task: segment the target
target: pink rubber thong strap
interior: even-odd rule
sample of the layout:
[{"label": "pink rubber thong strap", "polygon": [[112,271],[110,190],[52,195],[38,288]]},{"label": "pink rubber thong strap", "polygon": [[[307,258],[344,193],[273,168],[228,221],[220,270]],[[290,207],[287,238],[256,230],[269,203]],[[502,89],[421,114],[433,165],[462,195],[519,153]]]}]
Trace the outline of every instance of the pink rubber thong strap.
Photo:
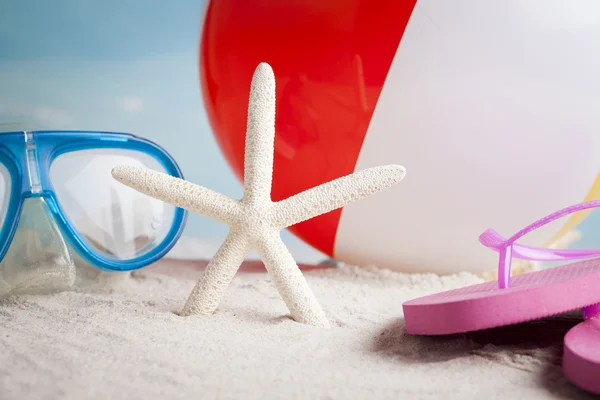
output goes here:
[{"label": "pink rubber thong strap", "polygon": [[515,241],[530,232],[555,220],[564,216],[575,212],[593,208],[600,207],[600,200],[595,200],[574,205],[555,212],[537,221],[526,227],[507,239],[502,236],[493,229],[488,229],[480,235],[479,240],[483,245],[499,253],[498,276],[498,282],[501,289],[509,287],[510,283],[511,269],[512,258],[541,261],[555,261],[568,260],[600,256],[600,250],[594,249],[553,249],[534,247],[517,244]]}]

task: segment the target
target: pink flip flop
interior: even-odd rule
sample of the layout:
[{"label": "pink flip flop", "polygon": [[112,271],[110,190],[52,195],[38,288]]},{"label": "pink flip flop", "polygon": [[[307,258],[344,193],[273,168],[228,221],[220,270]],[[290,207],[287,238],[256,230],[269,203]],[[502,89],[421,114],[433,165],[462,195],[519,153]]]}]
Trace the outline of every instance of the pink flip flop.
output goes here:
[{"label": "pink flip flop", "polygon": [[438,335],[462,333],[524,322],[581,309],[584,321],[570,330],[564,340],[563,368],[565,375],[572,383],[589,392],[600,394],[600,258],[592,259],[534,272],[511,278],[511,258],[542,261],[560,261],[596,257],[600,257],[600,250],[574,249],[549,249],[526,246],[515,243],[522,236],[548,223],[573,212],[600,207],[600,201],[591,201],[565,208],[535,222],[507,239],[489,228],[478,238],[482,244],[499,253],[498,280],[427,296],[403,303],[406,330],[409,334],[424,335]]}]

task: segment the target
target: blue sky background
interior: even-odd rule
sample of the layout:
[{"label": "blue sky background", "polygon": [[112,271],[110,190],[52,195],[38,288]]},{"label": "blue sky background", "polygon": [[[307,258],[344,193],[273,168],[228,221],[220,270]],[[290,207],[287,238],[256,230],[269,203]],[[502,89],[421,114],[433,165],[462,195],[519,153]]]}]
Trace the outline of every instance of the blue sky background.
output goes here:
[{"label": "blue sky background", "polygon": [[[160,1],[156,0],[63,0],[51,2],[40,0],[0,0],[0,124],[23,123],[46,129],[69,129],[125,131],[149,138],[167,149],[179,163],[187,179],[233,197],[240,197],[242,186],[235,178],[216,144],[206,118],[199,85],[198,50],[202,20],[206,4],[203,0]],[[228,227],[202,216],[191,215],[185,234],[204,240],[209,257],[226,235]],[[283,237],[298,261],[311,262],[321,260],[324,256],[285,231]]]},{"label": "blue sky background", "polygon": [[[234,197],[241,196],[241,186],[235,178],[216,145],[205,115],[198,79],[198,50],[202,20],[206,2],[202,0],[105,0],[101,1],[77,0],[44,1],[40,0],[0,0],[0,123],[28,123],[40,128],[53,129],[80,129],[125,131],[149,138],[166,148],[178,161],[187,179]],[[227,234],[227,227],[204,217],[191,214],[185,235],[199,238],[206,242],[209,256]],[[283,237],[298,261],[317,261],[323,256],[286,232]],[[596,212],[580,226],[585,234],[600,226],[600,213]],[[586,235],[577,247],[599,246],[596,235]]]}]

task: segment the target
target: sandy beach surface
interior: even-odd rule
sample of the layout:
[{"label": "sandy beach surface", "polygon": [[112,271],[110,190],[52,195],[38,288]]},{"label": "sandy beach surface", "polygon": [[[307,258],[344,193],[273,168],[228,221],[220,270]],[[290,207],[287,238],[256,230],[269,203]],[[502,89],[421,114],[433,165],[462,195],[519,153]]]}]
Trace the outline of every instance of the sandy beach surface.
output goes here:
[{"label": "sandy beach surface", "polygon": [[217,312],[210,316],[181,317],[177,315],[202,270],[203,262],[165,261],[133,273],[98,273],[88,267],[79,269],[76,287],[69,291],[50,295],[26,295],[4,299],[0,303],[0,400],[27,399],[448,399],[549,399],[585,399],[589,396],[568,383],[563,376],[561,366],[562,339],[567,330],[577,322],[578,315],[565,315],[551,319],[469,334],[438,338],[409,336],[404,330],[401,303],[422,295],[480,282],[480,278],[467,273],[444,277],[431,274],[410,275],[369,267],[350,267],[304,270],[305,275],[333,326],[327,329],[302,325],[289,318],[287,309],[260,263],[247,263],[235,278]]}]

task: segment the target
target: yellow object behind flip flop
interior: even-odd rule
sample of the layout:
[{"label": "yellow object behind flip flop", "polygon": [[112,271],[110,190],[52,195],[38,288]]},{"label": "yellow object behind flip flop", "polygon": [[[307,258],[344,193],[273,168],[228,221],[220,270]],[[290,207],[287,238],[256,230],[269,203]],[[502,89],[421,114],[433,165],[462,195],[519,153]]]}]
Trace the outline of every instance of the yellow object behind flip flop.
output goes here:
[{"label": "yellow object behind flip flop", "polygon": [[[557,241],[570,231],[571,231],[578,225],[586,218],[587,218],[592,210],[588,210],[575,213],[566,223],[552,238],[545,246],[549,246]],[[600,199],[600,173],[599,173],[588,193],[586,197],[584,198],[584,202]]]}]

